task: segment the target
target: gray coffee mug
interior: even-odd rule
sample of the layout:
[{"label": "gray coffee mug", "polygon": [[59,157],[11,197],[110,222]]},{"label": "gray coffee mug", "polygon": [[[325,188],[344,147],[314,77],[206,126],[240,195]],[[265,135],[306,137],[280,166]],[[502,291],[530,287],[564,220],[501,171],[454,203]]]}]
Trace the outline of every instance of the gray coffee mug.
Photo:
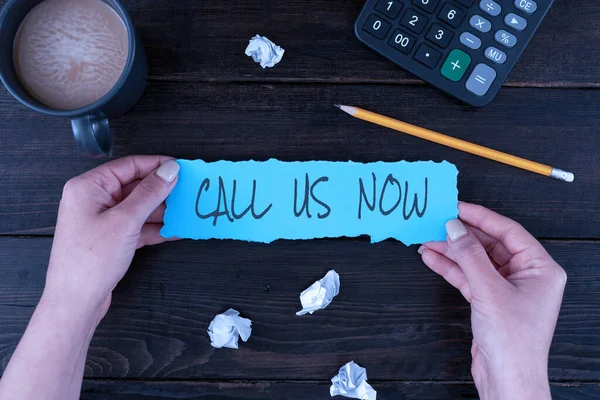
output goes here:
[{"label": "gray coffee mug", "polygon": [[123,73],[113,88],[104,96],[94,103],[80,109],[64,111],[50,108],[33,98],[22,85],[15,69],[13,58],[13,49],[14,41],[18,28],[29,11],[43,0],[9,0],[0,14],[0,78],[10,93],[23,104],[33,110],[50,115],[70,118],[76,145],[87,157],[98,158],[110,154],[112,141],[109,129],[108,118],[115,117],[123,114],[133,107],[139,100],[145,88],[148,75],[148,66],[144,48],[128,14],[121,2],[117,0],[103,0],[116,11],[125,24],[129,39],[129,52]]}]

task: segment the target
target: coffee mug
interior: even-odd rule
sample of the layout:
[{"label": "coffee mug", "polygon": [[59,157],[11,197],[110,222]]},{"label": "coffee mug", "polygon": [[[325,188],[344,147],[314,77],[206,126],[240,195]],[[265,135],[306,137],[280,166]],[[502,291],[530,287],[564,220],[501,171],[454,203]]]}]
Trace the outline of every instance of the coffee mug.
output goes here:
[{"label": "coffee mug", "polygon": [[145,88],[148,75],[148,66],[144,48],[128,14],[121,2],[117,0],[102,0],[115,11],[124,24],[128,37],[128,51],[123,70],[115,85],[101,98],[89,105],[73,110],[63,110],[50,107],[35,98],[24,86],[18,74],[13,57],[16,36],[22,22],[30,11],[44,0],[9,0],[0,14],[0,78],[10,93],[23,104],[33,110],[49,115],[70,118],[75,141],[79,149],[88,157],[97,158],[110,154],[111,148],[111,138],[108,119],[123,114],[133,107],[139,100]]}]

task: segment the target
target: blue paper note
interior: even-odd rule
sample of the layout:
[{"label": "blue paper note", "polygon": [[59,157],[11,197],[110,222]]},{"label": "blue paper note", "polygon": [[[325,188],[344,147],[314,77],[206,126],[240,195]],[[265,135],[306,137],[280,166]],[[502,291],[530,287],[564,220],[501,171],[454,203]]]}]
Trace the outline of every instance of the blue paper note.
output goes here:
[{"label": "blue paper note", "polygon": [[236,162],[222,161],[207,163],[201,160],[177,160],[181,167],[177,184],[167,200],[161,236],[197,239],[232,239],[268,243],[278,239],[306,239],[332,237],[370,235],[373,243],[394,237],[408,245],[435,240],[445,240],[445,222],[458,216],[457,168],[451,163],[418,162],[370,163],[312,161],[308,162],[282,162],[274,159],[264,162]]}]

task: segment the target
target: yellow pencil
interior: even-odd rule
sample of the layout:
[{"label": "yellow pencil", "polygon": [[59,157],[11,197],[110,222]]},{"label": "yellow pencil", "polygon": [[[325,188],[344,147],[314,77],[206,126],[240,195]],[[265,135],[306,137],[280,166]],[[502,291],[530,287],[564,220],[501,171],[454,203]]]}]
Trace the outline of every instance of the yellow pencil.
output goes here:
[{"label": "yellow pencil", "polygon": [[429,130],[356,107],[335,104],[335,106],[354,117],[363,120],[398,131],[430,141],[482,157],[523,169],[560,180],[570,182],[574,182],[574,174],[563,170],[498,151]]}]

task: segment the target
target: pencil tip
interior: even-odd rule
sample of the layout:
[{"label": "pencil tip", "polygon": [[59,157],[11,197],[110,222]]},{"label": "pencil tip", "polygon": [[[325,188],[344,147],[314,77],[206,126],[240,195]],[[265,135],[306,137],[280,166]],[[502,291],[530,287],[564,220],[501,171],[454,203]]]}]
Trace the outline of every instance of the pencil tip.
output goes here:
[{"label": "pencil tip", "polygon": [[356,108],[354,107],[349,106],[345,105],[334,104],[336,107],[340,109],[344,112],[350,115],[354,116],[357,112]]}]

